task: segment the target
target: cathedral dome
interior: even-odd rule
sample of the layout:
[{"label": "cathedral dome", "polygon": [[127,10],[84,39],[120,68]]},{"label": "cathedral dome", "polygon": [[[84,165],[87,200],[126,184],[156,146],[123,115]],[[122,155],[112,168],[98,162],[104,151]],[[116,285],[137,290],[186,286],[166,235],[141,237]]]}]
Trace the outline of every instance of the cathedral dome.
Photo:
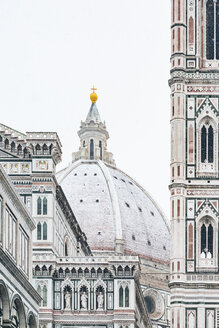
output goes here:
[{"label": "cathedral dome", "polygon": [[124,253],[138,255],[143,258],[165,263],[169,262],[169,227],[162,213],[155,202],[143,188],[134,180],[122,171],[115,167],[100,160],[78,160],[73,163],[67,168],[61,171],[57,174],[57,178],[80,225],[87,237],[89,245],[94,253],[105,252],[115,252],[118,250],[117,246],[122,247]]},{"label": "cathedral dome", "polygon": [[[81,228],[87,236],[89,246],[94,253],[100,253],[104,252],[122,254],[129,254],[138,255],[142,258],[159,262],[165,264],[169,263],[169,242],[170,238],[169,227],[165,218],[161,211],[155,202],[143,188],[134,180],[115,166],[115,162],[113,158],[113,154],[107,151],[107,140],[109,137],[106,127],[105,122],[102,122],[96,105],[93,101],[85,121],[81,122],[81,126],[78,134],[80,138],[80,147],[78,151],[73,154],[72,162],[69,166],[58,173],[57,178],[76,217],[79,223]],[[93,86],[92,91],[96,90]]]}]

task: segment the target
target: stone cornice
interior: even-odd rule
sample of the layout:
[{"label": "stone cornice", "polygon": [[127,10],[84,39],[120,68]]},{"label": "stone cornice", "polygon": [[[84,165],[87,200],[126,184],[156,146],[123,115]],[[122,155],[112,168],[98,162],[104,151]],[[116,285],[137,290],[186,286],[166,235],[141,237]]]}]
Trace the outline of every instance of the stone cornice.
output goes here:
[{"label": "stone cornice", "polygon": [[[206,289],[206,282],[196,282],[198,283],[190,282],[170,282],[168,285],[170,289],[177,288],[177,290],[182,289]],[[216,283],[212,282],[207,284],[207,289],[219,289],[219,284],[217,281]]]}]

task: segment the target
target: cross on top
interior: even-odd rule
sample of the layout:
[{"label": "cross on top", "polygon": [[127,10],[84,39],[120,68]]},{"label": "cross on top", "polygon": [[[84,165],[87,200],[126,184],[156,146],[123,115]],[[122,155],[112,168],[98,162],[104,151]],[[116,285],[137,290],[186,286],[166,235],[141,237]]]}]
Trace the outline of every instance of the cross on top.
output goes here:
[{"label": "cross on top", "polygon": [[96,92],[94,91],[98,89],[93,86],[94,87],[90,89],[94,92]]}]

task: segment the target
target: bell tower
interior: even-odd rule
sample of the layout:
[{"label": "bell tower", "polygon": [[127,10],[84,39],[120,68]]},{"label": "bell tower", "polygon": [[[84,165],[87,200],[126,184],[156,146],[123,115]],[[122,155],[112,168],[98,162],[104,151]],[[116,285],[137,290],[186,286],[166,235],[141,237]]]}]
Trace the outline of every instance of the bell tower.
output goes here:
[{"label": "bell tower", "polygon": [[171,90],[171,157],[170,170],[171,180],[170,184],[171,218],[171,265],[170,269],[171,311],[171,328],[214,328],[219,327],[219,247],[218,243],[219,193],[218,150],[219,84],[219,0],[171,0],[172,6],[171,29],[171,78],[169,82]]}]

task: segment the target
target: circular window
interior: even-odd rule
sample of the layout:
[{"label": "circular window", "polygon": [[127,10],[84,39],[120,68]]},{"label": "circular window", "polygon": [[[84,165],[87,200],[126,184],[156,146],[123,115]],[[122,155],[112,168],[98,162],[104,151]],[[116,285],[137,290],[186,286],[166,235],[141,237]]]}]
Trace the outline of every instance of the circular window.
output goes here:
[{"label": "circular window", "polygon": [[155,301],[151,296],[147,296],[144,298],[147,309],[149,314],[151,314],[155,312],[156,304],[155,305]]},{"label": "circular window", "polygon": [[164,313],[164,300],[161,294],[156,290],[150,289],[146,289],[143,294],[144,294],[144,299],[147,310],[149,315],[151,319],[156,320],[160,319]]}]

